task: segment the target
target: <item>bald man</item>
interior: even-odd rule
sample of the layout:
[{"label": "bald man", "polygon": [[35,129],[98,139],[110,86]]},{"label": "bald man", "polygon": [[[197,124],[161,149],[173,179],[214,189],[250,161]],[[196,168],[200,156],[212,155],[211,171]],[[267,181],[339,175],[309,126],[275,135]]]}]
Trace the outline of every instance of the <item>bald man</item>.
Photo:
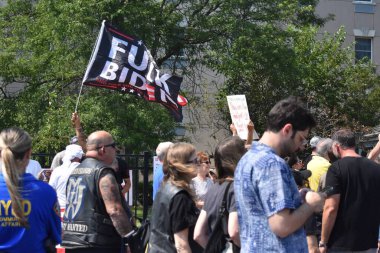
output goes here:
[{"label": "bald man", "polygon": [[105,131],[96,131],[89,136],[87,140],[87,146],[86,159],[77,167],[73,171],[68,179],[66,191],[67,195],[66,207],[63,222],[63,235],[62,246],[66,248],[66,252],[90,252],[94,253],[99,252],[121,252],[122,238],[132,230],[130,220],[127,214],[127,207],[121,193],[120,188],[116,180],[115,173],[111,166],[116,154],[116,145],[111,135]]}]

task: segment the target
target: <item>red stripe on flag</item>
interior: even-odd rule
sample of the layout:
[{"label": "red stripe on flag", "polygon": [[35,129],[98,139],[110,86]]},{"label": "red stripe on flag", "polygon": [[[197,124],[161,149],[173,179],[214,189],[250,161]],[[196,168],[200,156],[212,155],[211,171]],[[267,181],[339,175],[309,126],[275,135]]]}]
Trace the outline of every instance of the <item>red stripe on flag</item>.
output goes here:
[{"label": "red stripe on flag", "polygon": [[148,84],[146,84],[146,87],[148,96],[148,100],[150,101],[154,101],[156,100],[155,97],[154,90],[155,92],[154,86],[152,86]]},{"label": "red stripe on flag", "polygon": [[109,27],[107,28],[114,33],[115,33],[131,41],[134,41],[134,39],[124,34],[120,33],[120,32]]}]

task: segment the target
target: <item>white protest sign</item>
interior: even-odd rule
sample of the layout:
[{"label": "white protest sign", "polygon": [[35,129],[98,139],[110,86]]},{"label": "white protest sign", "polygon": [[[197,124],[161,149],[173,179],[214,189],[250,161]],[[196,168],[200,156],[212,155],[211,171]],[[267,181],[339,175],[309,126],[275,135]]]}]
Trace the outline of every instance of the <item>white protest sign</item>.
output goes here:
[{"label": "white protest sign", "polygon": [[[248,135],[248,131],[247,126],[250,120],[248,109],[248,108],[245,95],[229,95],[231,96],[227,96],[227,100],[231,116],[232,122],[234,124],[237,131],[238,135],[241,139],[246,140]],[[258,139],[257,133],[254,131],[253,137],[254,139]]]}]

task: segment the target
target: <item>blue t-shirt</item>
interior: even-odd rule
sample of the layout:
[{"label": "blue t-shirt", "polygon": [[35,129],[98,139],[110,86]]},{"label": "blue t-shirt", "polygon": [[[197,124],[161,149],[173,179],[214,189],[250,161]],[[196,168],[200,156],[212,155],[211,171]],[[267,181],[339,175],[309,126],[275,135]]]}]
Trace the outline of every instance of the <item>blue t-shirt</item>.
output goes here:
[{"label": "blue t-shirt", "polygon": [[24,212],[28,218],[29,228],[25,228],[20,225],[12,214],[12,207],[9,193],[3,176],[0,172],[0,252],[5,252],[9,253],[18,252],[22,252],[45,253],[44,244],[45,240],[49,238],[56,243],[61,243],[61,226],[59,214],[59,207],[56,193],[53,188],[44,182],[36,180],[33,175],[26,173],[22,176],[21,183],[23,188],[22,192]]},{"label": "blue t-shirt", "polygon": [[305,231],[301,228],[285,238],[281,238],[275,235],[270,228],[268,218],[284,209],[297,209],[301,204],[301,199],[290,169],[283,159],[278,156],[273,149],[268,146],[258,142],[254,142],[248,152],[242,157],[237,166],[235,173],[235,180],[234,185],[236,205],[238,213],[241,243],[241,252],[248,252],[265,253],[269,252],[308,253]]},{"label": "blue t-shirt", "polygon": [[157,193],[163,180],[164,175],[163,170],[163,165],[161,164],[157,164],[155,170],[154,168],[153,179],[153,200],[154,200]]}]

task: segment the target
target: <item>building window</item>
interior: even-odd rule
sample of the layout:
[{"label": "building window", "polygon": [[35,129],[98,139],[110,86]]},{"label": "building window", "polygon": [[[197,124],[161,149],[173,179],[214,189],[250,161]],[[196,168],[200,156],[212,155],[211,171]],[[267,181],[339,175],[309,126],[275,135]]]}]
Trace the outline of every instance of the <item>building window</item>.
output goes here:
[{"label": "building window", "polygon": [[369,0],[361,0],[359,1],[355,1],[353,2],[355,7],[355,13],[363,13],[374,14],[375,12],[375,3],[373,1]]},{"label": "building window", "polygon": [[356,38],[355,41],[355,56],[356,60],[359,60],[365,58],[363,57],[367,57],[369,61],[370,59],[371,61],[372,49],[372,39],[370,38]]}]

